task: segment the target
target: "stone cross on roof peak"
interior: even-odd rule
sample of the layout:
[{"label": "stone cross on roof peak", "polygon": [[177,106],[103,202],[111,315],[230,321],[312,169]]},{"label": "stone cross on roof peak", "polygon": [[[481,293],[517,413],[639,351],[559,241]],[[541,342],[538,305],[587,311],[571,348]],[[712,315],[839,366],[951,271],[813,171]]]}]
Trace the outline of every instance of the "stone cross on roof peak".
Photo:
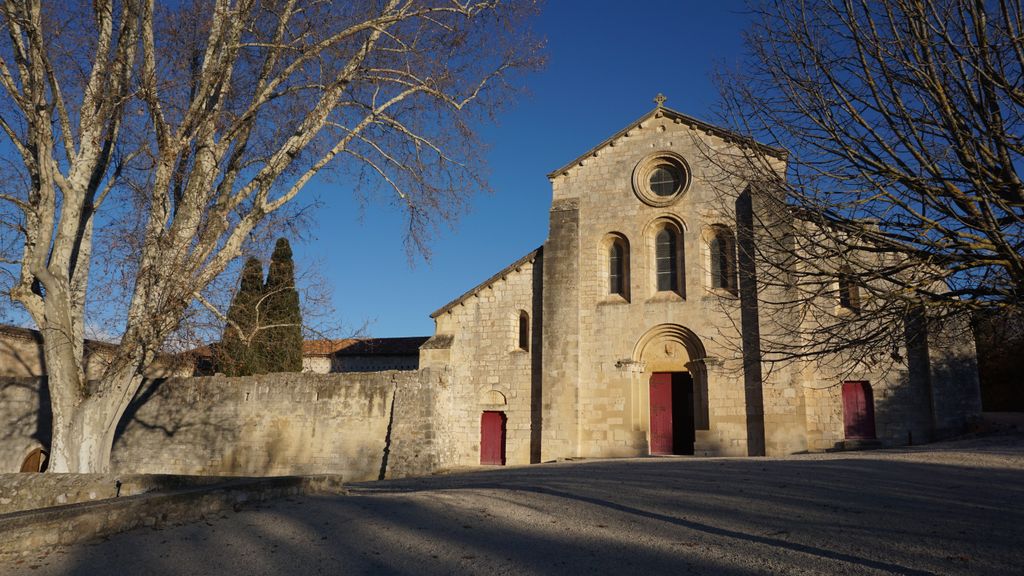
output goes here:
[{"label": "stone cross on roof peak", "polygon": [[662,93],[658,93],[654,99],[653,101],[656,103],[657,107],[663,107],[664,103],[667,99]]}]

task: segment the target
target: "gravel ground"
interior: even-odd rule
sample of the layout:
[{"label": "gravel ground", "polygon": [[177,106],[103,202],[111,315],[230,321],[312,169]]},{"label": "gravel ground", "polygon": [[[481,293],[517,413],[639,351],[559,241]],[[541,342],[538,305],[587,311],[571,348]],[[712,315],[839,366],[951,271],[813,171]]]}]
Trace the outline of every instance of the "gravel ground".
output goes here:
[{"label": "gravel ground", "polygon": [[212,574],[218,576],[272,574],[767,574],[1024,574],[1024,435],[1013,434],[895,450],[751,459],[675,457],[570,462],[353,485],[348,496],[289,499],[184,526],[136,530],[102,542],[0,561],[0,574]]}]

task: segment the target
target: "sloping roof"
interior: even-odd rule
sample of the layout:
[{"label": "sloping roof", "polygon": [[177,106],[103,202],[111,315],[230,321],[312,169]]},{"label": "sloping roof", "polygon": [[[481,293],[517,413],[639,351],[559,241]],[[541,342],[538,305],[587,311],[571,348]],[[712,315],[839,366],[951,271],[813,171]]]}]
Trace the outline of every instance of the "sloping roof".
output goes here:
[{"label": "sloping roof", "polygon": [[351,343],[336,350],[332,355],[336,356],[389,356],[418,355],[420,346],[428,340],[427,336],[411,337],[371,338],[354,339]]},{"label": "sloping roof", "polygon": [[0,334],[26,340],[31,340],[37,342],[42,342],[42,337],[39,331],[32,329],[15,326],[12,325],[0,324]]},{"label": "sloping roof", "polygon": [[[37,330],[29,328],[25,328],[12,325],[0,324],[0,335],[32,341],[39,344],[43,342],[42,334]],[[104,349],[111,350],[117,348],[118,344],[85,338],[83,343],[86,350],[93,351]]]},{"label": "sloping roof", "polygon": [[[421,345],[429,339],[426,335],[415,337],[323,339],[303,341],[303,357],[330,357],[336,355],[416,355]],[[199,358],[213,358],[213,348],[209,345],[204,345],[184,353]]]},{"label": "sloping roof", "polygon": [[421,347],[421,349],[446,349],[451,348],[455,336],[448,334],[436,334],[429,338]]},{"label": "sloping roof", "polygon": [[519,268],[525,264],[533,261],[536,257],[542,253],[543,247],[542,245],[506,267],[480,284],[474,287],[434,312],[429,317],[435,318],[457,306],[486,287],[503,278],[513,271]]},{"label": "sloping roof", "polygon": [[655,117],[665,116],[731,141],[735,141],[759,149],[764,152],[784,160],[788,154],[786,150],[760,143],[745,135],[723,128],[708,123],[664,106],[657,106],[613,135],[561,167],[547,174],[548,179],[558,176],[611,143],[625,135],[629,131],[636,128],[639,124]]},{"label": "sloping roof", "polygon": [[329,339],[307,340],[303,342],[303,357],[321,356],[325,357],[333,355],[335,352],[353,344],[358,339],[352,338],[347,338],[343,339]]}]

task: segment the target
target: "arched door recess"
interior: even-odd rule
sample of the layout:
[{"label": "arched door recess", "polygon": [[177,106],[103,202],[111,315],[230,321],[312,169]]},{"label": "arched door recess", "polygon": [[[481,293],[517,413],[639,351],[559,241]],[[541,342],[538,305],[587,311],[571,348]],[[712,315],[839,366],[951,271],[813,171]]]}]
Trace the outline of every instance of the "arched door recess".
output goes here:
[{"label": "arched door recess", "polygon": [[20,470],[23,473],[32,473],[43,472],[46,470],[48,462],[48,454],[42,447],[37,447],[30,452],[23,461]]},{"label": "arched door recess", "polygon": [[696,437],[696,430],[708,430],[707,373],[705,363],[706,354],[702,341],[690,330],[677,324],[661,324],[650,329],[638,340],[633,353],[633,360],[644,367],[644,371],[636,386],[634,403],[646,409],[646,415],[641,415],[642,426],[648,430],[648,451],[653,454],[693,454]]}]

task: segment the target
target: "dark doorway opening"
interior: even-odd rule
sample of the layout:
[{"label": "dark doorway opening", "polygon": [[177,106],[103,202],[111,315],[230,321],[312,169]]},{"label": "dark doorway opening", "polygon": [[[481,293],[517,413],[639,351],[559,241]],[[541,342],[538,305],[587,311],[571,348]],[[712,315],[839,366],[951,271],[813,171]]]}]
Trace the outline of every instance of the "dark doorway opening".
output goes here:
[{"label": "dark doorway opening", "polygon": [[689,372],[652,373],[650,384],[650,431],[651,435],[650,454],[693,454],[695,437],[693,381]]},{"label": "dark doorway opening", "polygon": [[480,462],[483,465],[505,465],[505,457],[506,415],[499,411],[486,411],[481,415]]},{"label": "dark doorway opening", "polygon": [[848,381],[843,383],[842,394],[845,433],[846,439],[876,439],[875,422],[873,408],[873,394],[869,383],[865,381]]}]

